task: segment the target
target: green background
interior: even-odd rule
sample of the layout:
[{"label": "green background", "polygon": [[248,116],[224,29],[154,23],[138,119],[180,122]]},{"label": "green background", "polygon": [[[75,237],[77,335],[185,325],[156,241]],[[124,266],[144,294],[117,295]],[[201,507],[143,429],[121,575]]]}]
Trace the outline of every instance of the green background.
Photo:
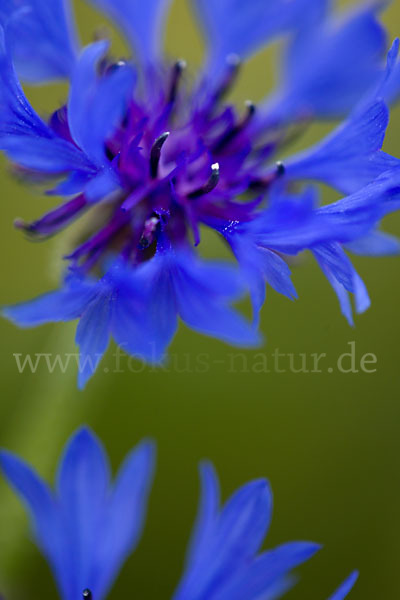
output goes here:
[{"label": "green background", "polygon": [[[353,568],[360,568],[361,578],[351,597],[355,600],[392,599],[400,596],[399,570],[400,556],[400,415],[399,390],[400,379],[398,259],[356,259],[355,264],[370,289],[373,307],[350,328],[339,312],[336,297],[314,263],[306,257],[294,270],[293,278],[301,299],[293,303],[270,291],[262,315],[262,328],[268,343],[261,351],[270,356],[275,349],[287,354],[327,353],[326,368],[355,341],[357,360],[367,352],[377,355],[376,373],[302,373],[256,373],[251,370],[256,360],[254,352],[244,352],[249,369],[228,368],[235,350],[181,327],[172,346],[173,366],[167,371],[154,371],[132,362],[135,373],[129,372],[125,356],[121,360],[125,373],[115,373],[114,345],[84,392],[77,392],[74,367],[49,375],[43,366],[35,373],[18,374],[13,354],[74,352],[74,324],[64,324],[23,331],[1,321],[0,444],[30,460],[47,479],[53,477],[61,447],[76,427],[87,422],[105,442],[115,469],[131,446],[145,436],[152,436],[158,444],[158,466],[145,531],[140,545],[125,566],[109,598],[136,598],[142,600],[170,598],[180,573],[198,499],[197,463],[205,457],[214,461],[220,475],[224,497],[252,477],[267,476],[272,484],[275,502],[274,520],[265,547],[298,538],[321,542],[326,548],[300,571],[301,581],[287,599],[323,600]],[[41,214],[53,204],[14,180],[3,162],[0,271],[2,279],[2,304],[29,298],[55,286],[61,267],[59,259],[73,234],[34,245],[12,228],[16,215],[30,221]],[[27,520],[18,501],[1,480],[0,485],[0,592],[9,600],[55,598],[57,593],[47,567],[30,538]],[[185,0],[175,0],[168,24],[167,47],[171,56],[185,57],[194,70],[200,63],[203,43]],[[273,85],[277,55],[277,46],[255,57],[244,71],[234,95],[235,100],[260,99]],[[66,96],[63,85],[27,90],[38,111],[47,112]],[[89,41],[96,26],[105,20],[81,2],[75,4],[83,40]],[[400,110],[394,109],[385,149],[399,156]],[[384,13],[392,38],[400,29],[400,8],[398,4]],[[400,216],[392,216],[386,223],[386,230],[400,234]],[[303,143],[314,140],[329,128],[325,125],[313,127]],[[195,368],[198,355],[207,353],[209,369],[204,373]],[[207,238],[205,253],[211,256],[220,250],[215,240]],[[113,32],[116,53],[125,51]]]}]

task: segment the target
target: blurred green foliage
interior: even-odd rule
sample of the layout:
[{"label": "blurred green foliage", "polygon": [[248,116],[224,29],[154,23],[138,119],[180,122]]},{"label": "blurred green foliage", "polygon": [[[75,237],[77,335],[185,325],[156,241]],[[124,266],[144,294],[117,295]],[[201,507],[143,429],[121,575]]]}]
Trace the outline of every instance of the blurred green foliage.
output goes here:
[{"label": "blurred green foliage", "polygon": [[[145,533],[139,548],[125,566],[110,598],[168,599],[178,579],[198,499],[197,462],[206,456],[214,461],[221,476],[224,497],[249,478],[268,475],[274,488],[276,508],[268,546],[292,539],[312,539],[327,547],[301,571],[301,582],[287,599],[322,600],[355,566],[361,570],[361,579],[351,598],[357,600],[393,599],[399,597],[400,527],[400,405],[399,401],[400,363],[398,310],[400,295],[398,258],[356,260],[356,265],[371,291],[372,308],[357,320],[356,329],[349,328],[339,312],[336,298],[315,265],[306,256],[293,275],[300,298],[294,304],[271,291],[262,315],[262,328],[268,343],[261,351],[270,356],[274,350],[296,354],[326,353],[328,366],[355,341],[357,357],[371,352],[378,358],[376,373],[255,373],[252,369],[256,361],[254,352],[244,352],[231,369],[233,349],[181,327],[171,349],[173,369],[156,371],[132,362],[130,373],[126,357],[120,360],[126,372],[115,373],[114,345],[96,375],[82,394],[76,389],[74,368],[49,375],[43,367],[35,373],[18,374],[13,354],[74,352],[74,325],[66,324],[23,331],[1,321],[0,444],[17,452],[36,465],[46,478],[53,478],[59,452],[70,433],[82,423],[90,424],[105,442],[115,467],[130,447],[145,435],[157,440],[159,452],[158,466]],[[11,226],[16,215],[32,220],[53,203],[15,181],[4,166],[2,184],[3,212],[1,222],[2,304],[26,299],[55,286],[61,267],[59,257],[71,234],[34,246]],[[43,600],[57,596],[47,567],[32,543],[23,510],[11,492],[0,481],[0,590],[8,600]],[[185,57],[194,69],[200,65],[203,43],[186,0],[176,0],[169,20],[167,46],[170,56]],[[257,100],[273,86],[278,47],[274,47],[256,56],[245,69],[233,99],[240,101],[250,97]],[[65,97],[65,86],[28,89],[29,96],[40,111],[47,111]],[[90,41],[94,28],[104,20],[81,2],[75,2],[83,40]],[[385,150],[399,155],[400,109],[394,110]],[[399,32],[400,8],[397,2],[384,15],[392,36]],[[386,224],[389,231],[400,234],[400,216],[391,217]],[[200,354],[207,354],[208,370],[200,373],[195,367]],[[122,55],[127,50],[114,32],[114,52]],[[206,255],[219,251],[215,238],[207,239]],[[305,141],[315,140],[327,127],[314,127]]]}]

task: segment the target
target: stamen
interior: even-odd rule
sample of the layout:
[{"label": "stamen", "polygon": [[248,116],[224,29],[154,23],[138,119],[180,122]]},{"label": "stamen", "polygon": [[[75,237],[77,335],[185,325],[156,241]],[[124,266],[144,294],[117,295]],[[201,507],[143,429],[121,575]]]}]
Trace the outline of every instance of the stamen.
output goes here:
[{"label": "stamen", "polygon": [[19,218],[15,219],[14,225],[17,229],[22,230],[29,234],[44,237],[52,235],[60,230],[68,224],[87,207],[87,202],[84,195],[80,195],[62,204],[53,210],[46,214],[40,219],[31,223],[27,223]]},{"label": "stamen", "polygon": [[246,112],[242,119],[234,126],[223,134],[221,138],[217,141],[213,148],[214,153],[219,153],[234,140],[234,138],[240,134],[247,126],[250,122],[255,114],[256,110],[255,104],[252,101],[248,100],[245,102]]},{"label": "stamen", "polygon": [[155,141],[151,150],[150,159],[150,175],[152,179],[157,178],[158,172],[158,168],[161,155],[161,150],[163,146],[170,134],[170,132],[165,132],[159,137]]},{"label": "stamen", "polygon": [[127,65],[126,61],[122,60],[118,60],[118,61],[112,63],[108,65],[106,70],[107,74],[113,73],[114,72],[121,68],[126,67]]},{"label": "stamen", "polygon": [[245,106],[247,111],[247,115],[246,115],[244,120],[246,124],[247,124],[249,120],[253,117],[256,111],[256,105],[250,100],[246,100],[245,102]]},{"label": "stamen", "polygon": [[92,594],[90,590],[89,589],[85,589],[82,594],[84,600],[92,600]]},{"label": "stamen", "polygon": [[181,80],[182,75],[186,68],[187,64],[185,60],[180,60],[175,63],[173,68],[173,72],[172,77],[168,99],[168,103],[171,104],[175,101],[179,84]]},{"label": "stamen", "polygon": [[189,198],[194,199],[200,197],[209,193],[215,189],[218,184],[220,177],[220,168],[219,163],[214,163],[211,167],[211,175],[206,185],[193,192],[187,195]]},{"label": "stamen", "polygon": [[264,177],[258,177],[252,180],[249,185],[249,188],[255,190],[264,189],[268,187],[273,183],[279,178],[285,175],[286,171],[285,164],[281,161],[277,161],[275,170]]}]

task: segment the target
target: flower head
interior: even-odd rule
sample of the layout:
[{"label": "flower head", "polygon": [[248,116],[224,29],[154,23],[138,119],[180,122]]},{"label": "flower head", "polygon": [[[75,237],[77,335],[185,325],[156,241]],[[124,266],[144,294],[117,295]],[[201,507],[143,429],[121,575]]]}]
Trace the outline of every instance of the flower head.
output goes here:
[{"label": "flower head", "polygon": [[[154,452],[151,443],[143,443],[128,456],[113,486],[110,490],[108,469],[101,445],[89,430],[85,428],[78,431],[67,445],[59,470],[57,491],[55,495],[23,461],[6,451],[0,451],[0,469],[27,507],[33,521],[37,543],[51,566],[63,600],[76,600],[82,597],[95,600],[104,598],[126,556],[134,549],[141,531],[150,481],[152,477]],[[188,552],[185,571],[173,596],[173,600],[240,600],[279,599],[295,582],[291,572],[319,551],[320,546],[310,542],[290,542],[268,551],[261,551],[272,518],[272,493],[268,482],[263,479],[252,481],[239,488],[221,508],[218,478],[211,463],[203,463],[200,469],[202,492],[198,515]],[[355,572],[329,600],[343,600],[351,590],[357,578]]]},{"label": "flower head", "polygon": [[[399,248],[376,230],[383,215],[399,207],[400,160],[381,151],[389,116],[385,101],[398,98],[398,41],[392,45],[385,68],[386,39],[375,4],[351,12],[338,20],[330,16],[329,1],[292,0],[237,2],[233,0],[192,0],[209,45],[205,68],[191,87],[185,77],[187,65],[182,59],[170,64],[162,55],[161,39],[168,2],[164,0],[90,0],[118,23],[133,48],[135,60],[113,60],[107,40],[99,40],[79,51],[67,1],[8,0],[1,9],[0,68],[0,147],[26,178],[38,174],[49,181],[49,194],[66,197],[63,203],[31,224],[17,219],[16,226],[31,236],[45,238],[58,232],[87,212],[90,216],[88,233],[69,251],[67,274],[62,289],[27,304],[5,309],[5,315],[24,327],[44,322],[81,318],[77,335],[84,363],[79,382],[84,386],[106,348],[110,334],[129,352],[145,360],[160,361],[175,331],[178,317],[197,330],[234,344],[255,345],[261,337],[229,306],[246,287],[250,293],[256,318],[264,300],[266,283],[292,299],[296,297],[286,257],[310,248],[338,296],[345,316],[353,322],[349,293],[355,295],[358,313],[370,305],[366,290],[345,253],[346,249],[382,254]],[[225,101],[245,58],[282,33],[288,37],[284,75],[277,93],[257,107],[249,100],[240,110]],[[69,99],[45,121],[39,117],[24,95],[18,76],[33,82],[68,76],[70,83]],[[313,119],[340,115],[347,119],[319,144],[281,163],[281,156],[293,130],[300,130]],[[241,267],[235,276],[230,265],[202,263],[196,256],[204,226],[213,229],[229,246]],[[326,183],[347,196],[326,208],[319,208],[317,188],[301,188],[304,180]]]}]

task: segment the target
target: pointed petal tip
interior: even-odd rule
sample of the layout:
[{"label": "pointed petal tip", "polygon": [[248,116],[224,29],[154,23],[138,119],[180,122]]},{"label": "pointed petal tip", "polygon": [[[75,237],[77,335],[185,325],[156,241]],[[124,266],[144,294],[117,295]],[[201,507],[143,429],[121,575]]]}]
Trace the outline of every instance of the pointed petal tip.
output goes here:
[{"label": "pointed petal tip", "polygon": [[94,370],[91,372],[79,372],[77,378],[77,386],[79,390],[79,391],[83,392],[85,389],[88,382],[94,374]]},{"label": "pointed petal tip", "polygon": [[69,448],[77,446],[85,447],[92,446],[101,446],[101,442],[94,432],[88,425],[85,424],[81,426],[72,434],[67,443],[67,447]]},{"label": "pointed petal tip", "polygon": [[150,438],[144,438],[137,444],[136,451],[142,454],[145,459],[149,462],[154,464],[156,459],[157,453],[157,445],[154,439]]},{"label": "pointed petal tip", "polygon": [[199,470],[200,472],[207,471],[211,471],[211,470],[215,471],[215,469],[214,465],[212,461],[208,459],[202,459],[199,463]]},{"label": "pointed petal tip", "polygon": [[323,545],[318,543],[306,541],[302,542],[304,550],[309,558],[310,558],[318,552],[322,550],[323,549]]},{"label": "pointed petal tip", "polygon": [[270,483],[267,479],[263,478],[259,478],[248,482],[241,486],[237,492],[244,492],[249,501],[257,503],[260,502],[264,503],[268,508],[272,507],[273,500],[273,496],[272,489]]},{"label": "pointed petal tip", "polygon": [[17,325],[18,325],[18,320],[16,319],[14,310],[12,305],[8,305],[0,307],[0,316]]},{"label": "pointed petal tip", "polygon": [[204,459],[199,462],[198,468],[201,484],[203,488],[208,488],[212,487],[218,489],[220,484],[218,473],[216,468],[214,464],[210,459]]},{"label": "pointed petal tip", "polygon": [[263,496],[268,502],[272,501],[272,489],[269,480],[262,478],[254,480],[248,484],[249,489],[253,488],[254,494],[258,496],[261,499]]},{"label": "pointed petal tip", "polygon": [[199,462],[198,469],[201,480],[208,480],[213,479],[214,481],[218,481],[218,475],[215,466],[211,460],[207,459],[204,459]]},{"label": "pointed petal tip", "polygon": [[340,586],[332,596],[330,596],[329,600],[344,600],[348,595],[354,586],[359,576],[359,572],[355,569],[350,575]]}]

